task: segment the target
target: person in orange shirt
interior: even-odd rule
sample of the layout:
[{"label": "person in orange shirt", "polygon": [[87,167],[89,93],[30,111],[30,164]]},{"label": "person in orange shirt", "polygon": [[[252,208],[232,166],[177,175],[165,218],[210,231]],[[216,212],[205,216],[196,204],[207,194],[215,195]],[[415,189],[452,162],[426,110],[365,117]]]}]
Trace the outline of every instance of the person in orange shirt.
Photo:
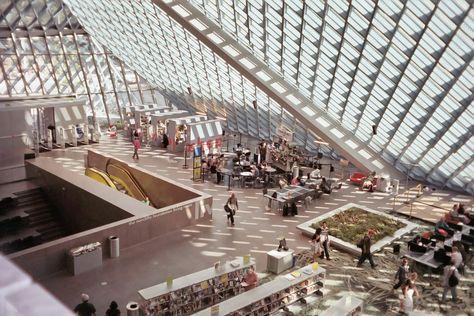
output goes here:
[{"label": "person in orange shirt", "polygon": [[255,271],[253,266],[250,266],[247,271],[246,275],[243,277],[242,281],[242,285],[245,289],[245,291],[247,291],[256,287],[258,282],[258,277]]}]

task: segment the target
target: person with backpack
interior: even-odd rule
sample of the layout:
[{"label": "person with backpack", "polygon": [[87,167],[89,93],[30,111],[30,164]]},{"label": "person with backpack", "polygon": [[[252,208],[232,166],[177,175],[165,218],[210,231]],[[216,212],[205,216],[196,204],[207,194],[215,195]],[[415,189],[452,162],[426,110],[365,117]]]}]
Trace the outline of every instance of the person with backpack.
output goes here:
[{"label": "person with backpack", "polygon": [[358,242],[357,247],[361,248],[361,255],[358,262],[357,267],[361,267],[365,260],[368,259],[371,265],[372,269],[373,269],[378,265],[374,263],[373,258],[371,252],[371,238],[374,234],[375,236],[375,231],[371,229],[369,229],[363,238]]},{"label": "person with backpack", "polygon": [[402,261],[402,262],[395,275],[395,280],[399,279],[398,280],[398,282],[393,286],[393,290],[396,290],[405,283],[408,278],[409,269],[408,260],[407,258],[403,258]]},{"label": "person with backpack", "polygon": [[444,269],[443,278],[443,282],[442,284],[444,289],[441,302],[444,303],[446,299],[446,296],[449,290],[451,291],[452,299],[453,303],[457,301],[457,297],[456,288],[458,284],[460,279],[460,275],[456,267],[455,266],[455,262],[452,260],[449,265],[447,265]]},{"label": "person with backpack", "polygon": [[224,207],[225,210],[227,214],[227,219],[228,223],[230,219],[230,221],[232,226],[234,226],[234,216],[236,212],[238,209],[238,202],[234,192],[232,193],[230,197],[228,199]]}]

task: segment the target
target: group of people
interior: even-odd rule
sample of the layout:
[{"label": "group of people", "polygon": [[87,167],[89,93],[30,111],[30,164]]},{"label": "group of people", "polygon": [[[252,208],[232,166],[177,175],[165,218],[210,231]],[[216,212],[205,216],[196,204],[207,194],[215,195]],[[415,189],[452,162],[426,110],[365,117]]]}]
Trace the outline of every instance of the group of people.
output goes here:
[{"label": "group of people", "polygon": [[[414,309],[414,296],[419,297],[420,295],[416,287],[417,273],[415,272],[410,273],[409,263],[407,258],[403,258],[399,267],[395,275],[395,281],[397,282],[393,287],[394,291],[401,288],[403,296],[400,301],[400,312],[407,315]],[[451,298],[454,303],[458,303],[457,296],[457,291],[456,291],[460,278],[460,273],[456,267],[455,260],[453,257],[450,264],[444,267],[443,274],[441,278],[441,282],[443,289],[442,297],[440,302],[445,303],[448,292],[451,292]]]},{"label": "group of people", "polygon": [[[95,306],[91,303],[89,301],[89,297],[87,294],[83,293],[81,296],[81,301],[83,301],[74,308],[74,312],[79,316],[96,316],[96,310]],[[113,301],[112,300],[109,307],[106,312],[105,316],[117,316],[121,315],[117,302]]]},{"label": "group of people", "polygon": [[321,227],[317,228],[311,239],[311,246],[313,254],[313,261],[316,262],[318,258],[323,259],[325,256],[327,260],[331,260],[329,253],[329,228],[327,222],[323,221]]},{"label": "group of people", "polygon": [[466,211],[464,204],[461,203],[457,204],[458,203],[454,204],[450,212],[449,213],[449,218],[452,222],[457,223],[463,223],[467,224],[470,223],[472,214]]}]

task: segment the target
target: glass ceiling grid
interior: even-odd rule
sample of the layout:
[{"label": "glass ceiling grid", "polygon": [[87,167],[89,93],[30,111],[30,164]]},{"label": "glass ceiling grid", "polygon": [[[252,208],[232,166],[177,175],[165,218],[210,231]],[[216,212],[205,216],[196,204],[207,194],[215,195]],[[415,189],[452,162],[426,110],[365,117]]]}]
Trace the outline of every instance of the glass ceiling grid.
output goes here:
[{"label": "glass ceiling grid", "polygon": [[[413,174],[433,173],[442,166],[430,163],[431,169],[421,168],[428,151],[436,152],[438,157],[446,157],[451,152],[435,148],[444,135],[452,135],[453,122],[462,121],[462,116],[472,112],[472,86],[473,68],[468,66],[472,59],[473,43],[467,34],[472,34],[472,8],[464,1],[453,5],[447,0],[435,4],[415,5],[410,2],[387,1],[369,2],[364,4],[321,1],[297,2],[297,6],[287,2],[245,2],[189,1],[209,18],[221,25],[231,23],[233,27],[226,30],[240,43],[253,49],[253,55],[279,73],[315,103],[304,106],[328,109],[330,115],[348,125],[343,125],[361,140],[365,140],[387,160],[420,161],[420,167],[412,169]],[[271,100],[263,92],[263,99],[253,85],[250,90],[241,75],[230,70],[224,77],[216,57],[208,48],[184,46],[197,40],[148,1],[137,2],[134,6],[153,7],[155,12],[143,12],[139,15],[151,20],[159,16],[159,21],[139,26],[143,29],[151,28],[153,34],[161,30],[160,38],[148,38],[141,46],[135,46],[136,39],[126,32],[130,45],[121,45],[96,16],[87,13],[94,10],[101,11],[108,6],[104,3],[82,3],[76,0],[66,0],[81,21],[86,20],[92,34],[135,69],[149,69],[142,72],[147,79],[182,95],[190,84],[196,97],[206,100],[230,101],[233,112],[226,106],[224,111],[235,118],[240,130],[256,128],[255,134],[263,134],[259,127],[268,126],[270,136],[282,118],[275,120],[272,114],[262,115],[262,109],[271,108]],[[472,123],[463,123],[467,128],[462,142],[454,143],[461,154],[472,136]],[[127,20],[108,18],[119,30],[127,28]],[[445,184],[452,187],[461,180],[443,176]],[[129,12],[126,5],[119,3],[124,16],[138,15],[136,11]],[[369,132],[373,123],[379,125],[379,135],[373,137]],[[153,58],[146,59],[137,49],[147,50]],[[310,143],[307,135],[301,136],[297,127],[298,139]],[[257,99],[257,113],[252,107],[251,99]],[[443,137],[443,143],[453,142],[452,136]],[[298,125],[294,118],[284,124]],[[439,112],[444,121],[435,119]],[[470,164],[460,167],[459,174]],[[436,129],[428,134],[421,131]],[[246,111],[239,116],[241,107]],[[136,33],[133,26],[129,33]]]}]

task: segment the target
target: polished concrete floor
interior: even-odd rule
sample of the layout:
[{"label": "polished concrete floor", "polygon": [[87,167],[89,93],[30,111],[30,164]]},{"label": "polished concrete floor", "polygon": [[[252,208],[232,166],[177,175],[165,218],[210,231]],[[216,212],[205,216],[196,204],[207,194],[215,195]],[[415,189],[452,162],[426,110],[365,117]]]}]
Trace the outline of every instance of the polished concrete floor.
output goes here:
[{"label": "polished concrete floor", "polygon": [[[210,180],[203,183],[193,183],[191,169],[183,169],[184,158],[180,155],[171,154],[161,149],[144,148],[140,150],[140,161],[132,161],[132,144],[119,136],[119,140],[107,138],[92,147],[123,160],[213,195],[213,220],[174,232],[131,248],[123,249],[119,258],[104,260],[102,267],[75,277],[64,270],[39,282],[68,306],[73,307],[80,301],[80,294],[84,292],[90,295],[91,301],[98,309],[98,315],[103,315],[111,300],[116,300],[123,311],[127,302],[138,299],[137,290],[165,281],[167,276],[179,277],[211,266],[214,262],[246,254],[250,254],[257,259],[257,271],[266,271],[266,252],[276,248],[279,236],[285,236],[290,247],[298,252],[310,249],[308,238],[301,235],[296,226],[301,223],[347,203],[357,203],[377,210],[388,211],[402,206],[402,201],[394,200],[391,195],[383,193],[359,191],[358,187],[344,183],[342,188],[313,202],[309,209],[299,208],[299,214],[294,217],[283,217],[278,213],[267,211],[261,189],[231,188],[238,198],[240,209],[236,216],[236,226],[230,226],[227,222],[223,206],[229,195],[226,185],[217,185]],[[84,170],[83,160],[87,147],[78,147],[65,150],[58,150],[45,154],[69,169],[77,172],[79,176],[83,176]],[[450,193],[444,198],[451,201],[470,199],[470,197]]]}]

